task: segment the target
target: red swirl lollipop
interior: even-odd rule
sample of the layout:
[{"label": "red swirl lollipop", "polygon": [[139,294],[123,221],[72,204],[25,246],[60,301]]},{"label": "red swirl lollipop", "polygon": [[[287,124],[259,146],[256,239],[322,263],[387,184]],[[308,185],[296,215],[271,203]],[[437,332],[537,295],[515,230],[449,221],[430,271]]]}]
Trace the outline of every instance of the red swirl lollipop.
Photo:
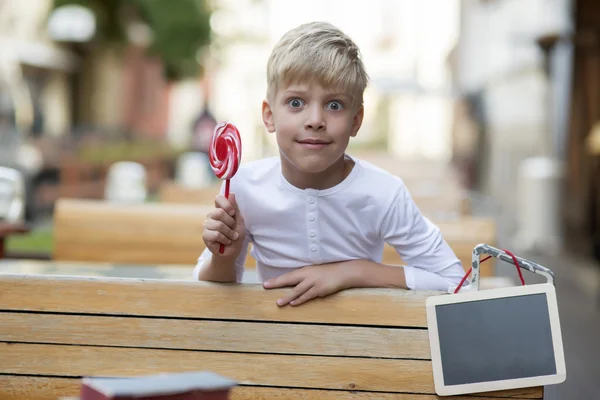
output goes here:
[{"label": "red swirl lollipop", "polygon": [[[230,187],[230,179],[234,176],[238,169],[241,159],[242,146],[241,139],[238,129],[232,123],[226,122],[221,122],[216,126],[211,138],[210,147],[210,163],[214,173],[220,179],[226,180],[225,193],[225,197],[228,198]],[[224,253],[224,244],[220,245],[220,253]]]}]

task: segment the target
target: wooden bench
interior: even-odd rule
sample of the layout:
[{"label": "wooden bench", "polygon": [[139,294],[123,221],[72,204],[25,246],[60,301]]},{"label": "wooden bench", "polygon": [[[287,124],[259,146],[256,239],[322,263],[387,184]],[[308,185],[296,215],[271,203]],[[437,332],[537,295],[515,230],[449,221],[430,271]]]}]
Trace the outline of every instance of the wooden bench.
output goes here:
[{"label": "wooden bench", "polygon": [[[464,217],[454,220],[448,220],[434,221],[440,229],[445,239],[462,263],[466,271],[471,266],[472,258],[472,252],[475,246],[481,243],[485,243],[493,246],[497,246],[497,227],[496,222],[493,218],[473,217]],[[384,248],[383,258],[382,263],[396,265],[402,261],[394,248],[386,244]],[[495,259],[491,259],[481,268],[481,276],[486,277],[494,275]]]},{"label": "wooden bench", "polygon": [[11,235],[22,234],[26,234],[30,232],[30,228],[26,225],[22,223],[12,223],[4,222],[0,220],[0,259],[4,258],[5,254],[5,239]]},{"label": "wooden bench", "polygon": [[91,261],[132,264],[194,264],[205,246],[202,240],[203,222],[211,208],[207,206],[195,206],[187,205],[167,206],[149,203],[138,205],[115,204],[103,201],[71,199],[59,199],[55,206],[53,226],[54,232],[54,246],[53,259],[58,260]]},{"label": "wooden bench", "polygon": [[166,203],[189,204],[203,205],[201,204],[213,205],[215,197],[220,193],[221,183],[215,185],[203,188],[189,188],[172,181],[165,181],[160,186],[158,192],[158,199],[162,202]]},{"label": "wooden bench", "polygon": [[[113,204],[102,201],[70,199],[61,199],[56,203],[54,219],[54,259],[62,261],[90,261],[133,264],[195,264],[198,257],[204,249],[202,238],[203,221],[212,207],[207,205],[165,204],[149,204],[135,205]],[[472,249],[481,242],[495,245],[495,226],[493,220],[470,217],[453,221],[444,221],[439,224],[448,242],[463,262],[467,270],[470,265]],[[383,262],[400,265],[402,261],[391,246],[385,245]],[[248,252],[246,267],[253,268],[257,263]],[[481,273],[486,276],[491,274],[491,268],[484,268]]]},{"label": "wooden bench", "polygon": [[[267,291],[258,285],[233,285],[175,281],[107,278],[57,277],[38,275],[0,275],[0,398],[4,400],[49,400],[77,394],[81,376],[130,376],[150,373],[209,370],[237,380],[241,385],[233,390],[233,400],[297,399],[338,400],[354,399],[425,400],[444,399],[435,395],[424,304],[427,297],[441,293],[382,289],[353,289],[294,308],[278,308],[274,303],[284,290]],[[477,399],[543,399],[543,388],[538,387],[482,394]]]}]

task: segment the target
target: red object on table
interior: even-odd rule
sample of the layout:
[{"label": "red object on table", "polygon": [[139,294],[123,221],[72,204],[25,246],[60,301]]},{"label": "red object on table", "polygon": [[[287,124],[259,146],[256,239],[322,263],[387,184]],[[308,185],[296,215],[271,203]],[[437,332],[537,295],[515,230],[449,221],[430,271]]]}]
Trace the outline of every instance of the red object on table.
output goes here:
[{"label": "red object on table", "polygon": [[[242,145],[240,134],[237,128],[232,123],[226,122],[221,122],[216,126],[210,141],[210,150],[209,157],[212,170],[218,178],[226,180],[225,193],[225,197],[228,198],[230,189],[230,179],[234,176],[238,169],[241,161]],[[224,244],[220,245],[220,253],[224,253]]]}]

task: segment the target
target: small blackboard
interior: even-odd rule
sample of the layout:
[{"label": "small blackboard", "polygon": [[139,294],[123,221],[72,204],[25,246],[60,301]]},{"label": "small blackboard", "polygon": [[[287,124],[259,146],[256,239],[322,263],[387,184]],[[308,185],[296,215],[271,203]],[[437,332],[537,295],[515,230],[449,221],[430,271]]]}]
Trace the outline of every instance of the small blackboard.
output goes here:
[{"label": "small blackboard", "polygon": [[440,395],[453,395],[538,386],[561,383],[566,379],[566,373],[561,332],[555,290],[553,284],[538,284],[515,287],[461,293],[429,297],[426,302],[430,345],[436,393]]}]

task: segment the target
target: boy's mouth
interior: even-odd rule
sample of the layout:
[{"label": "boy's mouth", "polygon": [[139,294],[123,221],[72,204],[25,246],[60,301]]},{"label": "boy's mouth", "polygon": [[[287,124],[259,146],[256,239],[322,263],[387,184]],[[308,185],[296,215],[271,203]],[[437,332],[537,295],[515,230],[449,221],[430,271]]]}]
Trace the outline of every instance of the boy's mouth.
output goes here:
[{"label": "boy's mouth", "polygon": [[302,145],[313,148],[320,148],[332,143],[331,141],[327,141],[322,139],[312,139],[308,139],[296,140],[296,142]]}]

